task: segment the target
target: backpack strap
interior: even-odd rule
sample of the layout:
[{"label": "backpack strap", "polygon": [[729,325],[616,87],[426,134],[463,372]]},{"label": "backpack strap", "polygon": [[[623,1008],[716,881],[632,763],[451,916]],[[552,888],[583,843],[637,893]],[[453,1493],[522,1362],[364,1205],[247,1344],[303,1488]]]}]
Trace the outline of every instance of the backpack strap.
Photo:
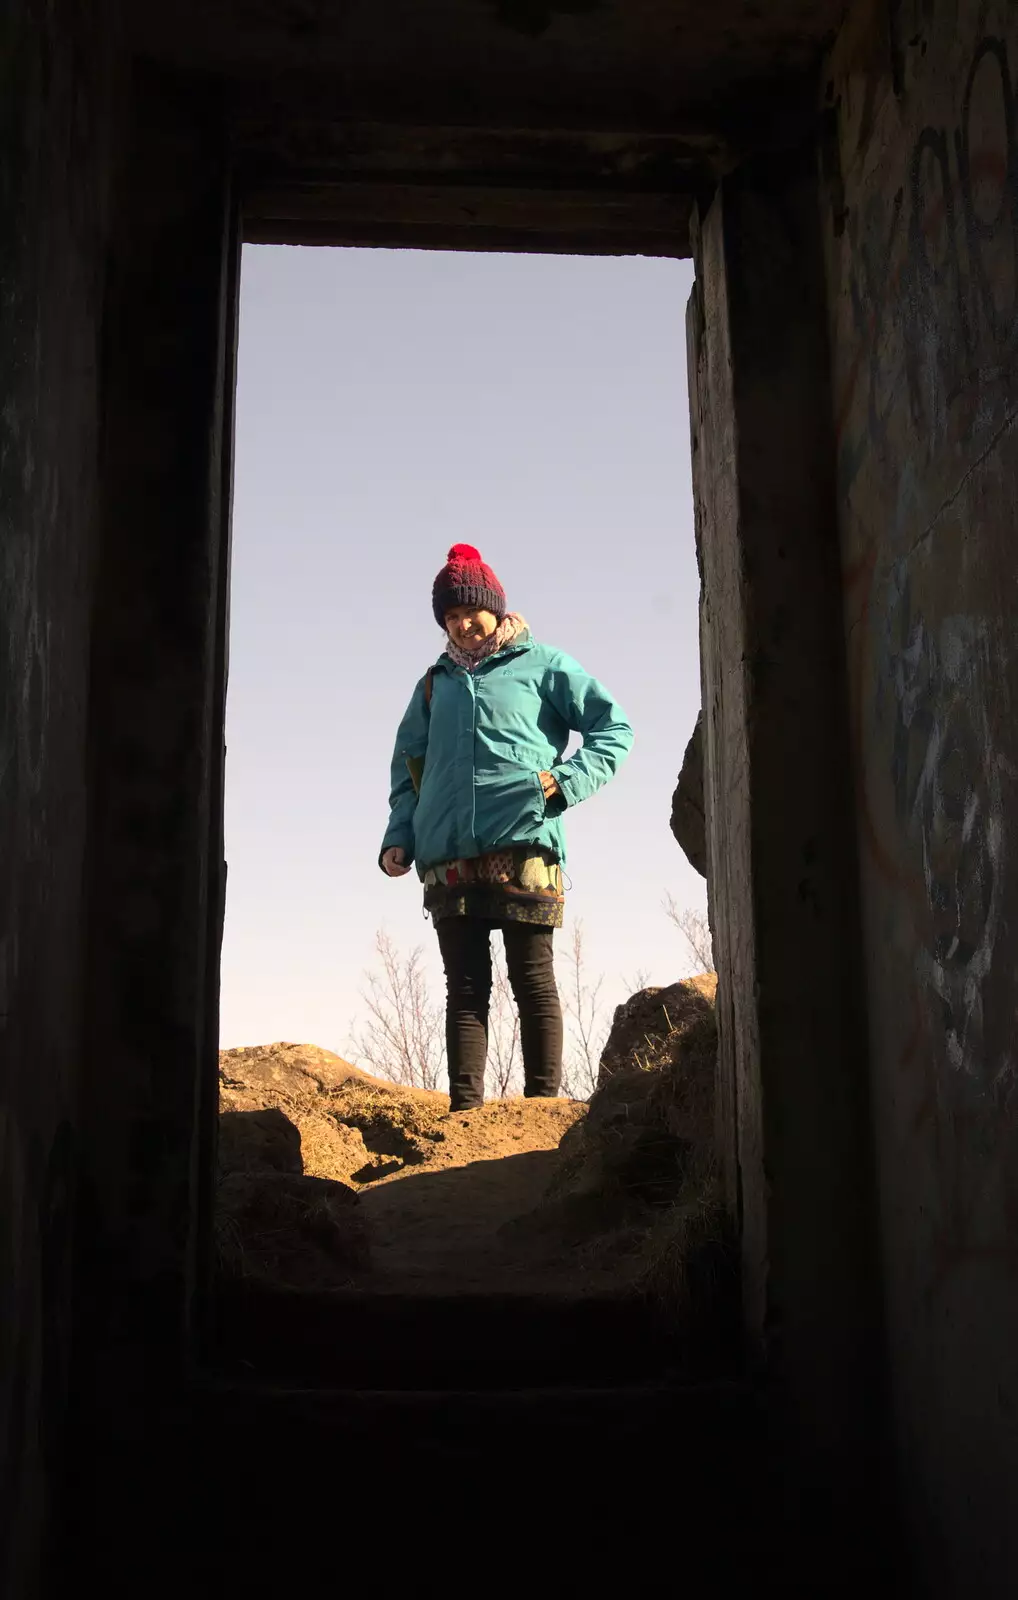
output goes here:
[{"label": "backpack strap", "polygon": [[[406,756],[405,760],[415,793],[419,795],[422,782],[426,753],[422,756]],[[429,667],[424,677],[423,684],[423,692],[426,711],[430,721],[430,707],[433,691],[433,668]]]}]

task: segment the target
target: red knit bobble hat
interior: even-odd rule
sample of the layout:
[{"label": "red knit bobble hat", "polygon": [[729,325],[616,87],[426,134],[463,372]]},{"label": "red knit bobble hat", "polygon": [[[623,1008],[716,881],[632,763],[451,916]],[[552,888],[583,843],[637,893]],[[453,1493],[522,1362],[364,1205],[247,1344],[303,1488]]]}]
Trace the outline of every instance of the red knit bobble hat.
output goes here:
[{"label": "red knit bobble hat", "polygon": [[445,612],[457,606],[468,606],[491,611],[500,622],[506,613],[506,598],[502,585],[490,567],[484,563],[478,550],[468,544],[456,544],[449,550],[446,564],[435,579],[432,594],[433,611],[439,626],[444,627]]}]

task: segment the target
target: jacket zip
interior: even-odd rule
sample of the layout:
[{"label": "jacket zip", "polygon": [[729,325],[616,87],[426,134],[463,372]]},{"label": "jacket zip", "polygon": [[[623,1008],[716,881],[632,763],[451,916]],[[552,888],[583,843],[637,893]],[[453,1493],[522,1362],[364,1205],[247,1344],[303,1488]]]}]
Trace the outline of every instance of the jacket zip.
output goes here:
[{"label": "jacket zip", "polygon": [[474,780],[474,773],[476,762],[476,691],[473,673],[468,673],[467,678],[470,689],[471,699],[471,772],[470,776],[471,786],[471,848],[476,844],[476,810],[477,786]]}]

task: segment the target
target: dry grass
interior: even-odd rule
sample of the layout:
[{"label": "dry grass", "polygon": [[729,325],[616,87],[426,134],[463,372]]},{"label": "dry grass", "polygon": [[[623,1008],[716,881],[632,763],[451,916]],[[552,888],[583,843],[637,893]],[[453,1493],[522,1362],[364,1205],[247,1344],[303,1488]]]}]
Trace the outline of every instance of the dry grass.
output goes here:
[{"label": "dry grass", "polygon": [[444,1096],[397,1088],[381,1090],[370,1083],[352,1079],[330,1094],[321,1111],[335,1121],[359,1131],[368,1150],[378,1155],[395,1157],[408,1166],[428,1161],[431,1146],[442,1138],[441,1123],[448,1117],[448,1099]]},{"label": "dry grass", "polygon": [[702,1190],[679,1197],[656,1224],[648,1228],[643,1242],[643,1267],[636,1281],[649,1297],[666,1307],[680,1309],[685,1313],[709,1314],[731,1295],[733,1284],[733,1262],[729,1217],[721,1203],[716,1174],[711,1171]]},{"label": "dry grass", "polygon": [[218,1261],[224,1275],[234,1280],[259,1281],[279,1287],[336,1287],[349,1282],[353,1272],[367,1264],[367,1235],[356,1209],[356,1196],[341,1183],[291,1173],[262,1170],[228,1173],[220,1178],[217,1196],[215,1239]]}]

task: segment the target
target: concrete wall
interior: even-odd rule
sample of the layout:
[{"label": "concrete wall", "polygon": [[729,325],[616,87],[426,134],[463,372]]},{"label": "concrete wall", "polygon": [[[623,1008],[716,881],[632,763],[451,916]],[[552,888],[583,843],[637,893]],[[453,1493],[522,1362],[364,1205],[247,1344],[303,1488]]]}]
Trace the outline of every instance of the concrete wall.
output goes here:
[{"label": "concrete wall", "polygon": [[89,801],[85,881],[87,921],[77,1204],[70,1473],[76,1489],[67,1506],[61,1594],[82,1565],[110,1583],[133,1562],[131,1543],[191,1469],[173,1453],[184,1448],[182,1392],[199,1351],[211,1264],[218,1043],[218,968],[224,893],[222,794],[233,348],[239,256],[222,119],[214,93],[179,75],[125,61],[122,71],[121,143],[112,198],[104,316],[100,508],[95,533],[88,697]]},{"label": "concrete wall", "polygon": [[90,605],[99,441],[97,402],[107,204],[104,186],[112,90],[108,54],[112,42],[107,7],[68,0],[9,0],[0,25],[0,311],[4,357],[0,365],[0,1094],[0,1591],[14,1598],[34,1589],[44,1524],[57,1482],[69,1351],[73,1198],[77,1160],[83,951],[83,862],[86,832],[86,736]]},{"label": "concrete wall", "polygon": [[930,1592],[978,1596],[1014,1593],[1018,1579],[1018,1095],[1018,842],[1014,828],[1018,789],[1018,13],[1011,0],[899,0],[855,7],[837,43],[823,87],[830,114],[824,213],[838,454],[838,494],[865,918],[872,1069],[890,1352],[902,1475]]},{"label": "concrete wall", "polygon": [[876,1435],[879,1316],[871,1206],[870,1138],[843,648],[841,636],[825,286],[814,149],[810,143],[780,160],[748,162],[721,184],[697,231],[697,282],[688,315],[694,496],[700,573],[708,876],[718,984],[721,1137],[729,1199],[741,1222],[744,1307],[752,1343],[782,1395],[793,1453],[842,1476],[841,1489],[856,1494],[861,1461]]},{"label": "concrete wall", "polygon": [[84,1364],[93,1356],[122,1391],[145,1379],[157,1351],[164,1385],[172,1382],[191,1345],[200,1252],[210,1248],[210,1215],[198,1220],[212,1168],[218,1041],[218,968],[223,902],[222,785],[230,464],[228,416],[233,394],[233,328],[239,248],[230,205],[225,134],[214,98],[185,78],[136,65],[125,72],[124,148],[114,205],[107,293],[102,504],[97,543],[90,694],[89,938],[82,1204],[88,1227],[79,1250],[84,1284],[76,1339]]},{"label": "concrete wall", "polygon": [[120,1517],[135,1484],[146,1407],[172,1398],[201,1337],[196,1319],[209,1258],[217,1046],[216,991],[223,902],[222,786],[233,342],[239,253],[220,112],[194,83],[131,65],[121,47],[116,10],[27,1],[5,14],[0,172],[5,229],[0,245],[6,359],[0,370],[0,1083],[0,1592],[14,1600],[69,1583],[82,1553],[121,1551]]},{"label": "concrete wall", "polygon": [[[697,523],[702,562],[708,841],[720,986],[726,1181],[742,1220],[748,1315],[804,1438],[849,1462],[883,1396],[869,1382],[880,1308],[869,1273],[869,1091],[877,1148],[889,1354],[902,1477],[929,1590],[953,1596],[1013,1593],[1018,1569],[1018,1373],[1018,1047],[1013,990],[1018,942],[1018,872],[1010,822],[1018,785],[1016,594],[1010,549],[1018,497],[1018,18],[1011,0],[866,0],[854,7],[825,72],[822,181],[811,149],[744,163],[703,210],[690,334]],[[88,1520],[109,1550],[122,1501],[94,1465],[94,1442],[152,1380],[168,1388],[192,1348],[215,1096],[215,977],[223,888],[221,804],[230,369],[236,243],[220,107],[172,74],[114,83],[114,0],[7,0],[0,38],[0,284],[6,341],[0,373],[0,1005],[0,1440],[4,1594],[32,1594],[60,1464],[73,1314]],[[120,1473],[134,1474],[138,1452],[119,1436]],[[856,929],[855,878],[863,888],[865,937]],[[838,534],[847,631],[839,633]],[[854,965],[866,950],[865,1005]],[[847,637],[850,711],[841,699]],[[854,796],[844,735],[854,738]]]}]

